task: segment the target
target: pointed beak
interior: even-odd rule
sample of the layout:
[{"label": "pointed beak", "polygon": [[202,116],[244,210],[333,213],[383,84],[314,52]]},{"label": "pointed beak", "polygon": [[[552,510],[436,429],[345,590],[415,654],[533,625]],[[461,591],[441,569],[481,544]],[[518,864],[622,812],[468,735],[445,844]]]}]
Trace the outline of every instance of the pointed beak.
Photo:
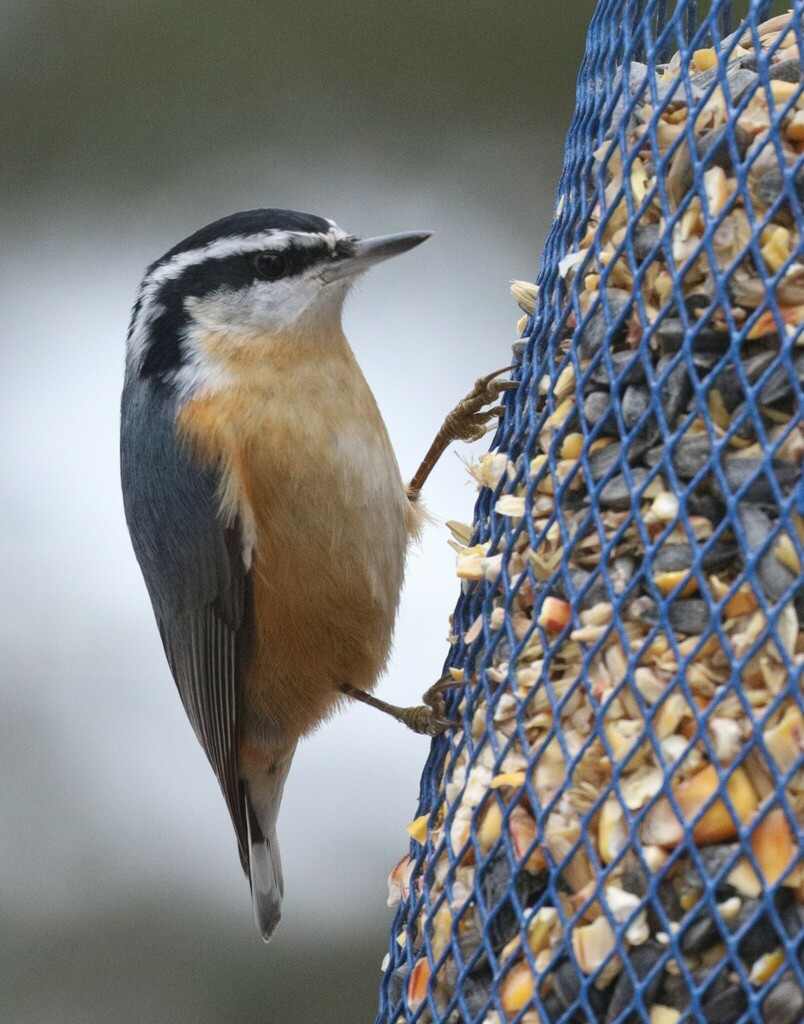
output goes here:
[{"label": "pointed beak", "polygon": [[377,263],[401,254],[424,242],[431,236],[431,232],[410,232],[367,239],[357,240],[352,244],[351,252],[324,269],[321,275],[326,283],[363,273]]}]

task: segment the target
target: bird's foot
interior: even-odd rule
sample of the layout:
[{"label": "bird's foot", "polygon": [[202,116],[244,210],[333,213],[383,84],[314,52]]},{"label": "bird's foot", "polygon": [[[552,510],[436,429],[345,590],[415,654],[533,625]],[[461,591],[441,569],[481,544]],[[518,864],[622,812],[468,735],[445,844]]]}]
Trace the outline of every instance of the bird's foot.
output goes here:
[{"label": "bird's foot", "polygon": [[504,413],[503,405],[492,405],[503,392],[518,388],[518,382],[509,380],[498,381],[499,376],[516,368],[512,364],[477,380],[472,390],[446,417],[423,461],[407,487],[408,496],[413,502],[417,499],[426,480],[439,459],[451,442],[458,440],[470,442],[481,439],[487,432],[492,422]]},{"label": "bird's foot", "polygon": [[483,437],[494,420],[499,418],[505,412],[502,405],[492,405],[505,391],[515,389],[519,386],[516,381],[496,379],[502,374],[512,370],[515,366],[508,366],[477,380],[469,393],[446,417],[441,430],[449,440],[474,441]]},{"label": "bird's foot", "polygon": [[401,720],[415,732],[435,736],[439,735],[448,729],[455,727],[456,722],[448,717],[444,695],[446,691],[460,684],[448,673],[435,682],[422,696],[423,704],[405,709],[405,717]]},{"label": "bird's foot", "polygon": [[394,718],[416,733],[436,737],[457,724],[447,716],[444,698],[444,692],[451,687],[459,685],[450,675],[446,675],[433,684],[423,695],[423,704],[404,708],[387,703],[360,689],[347,684],[340,684],[341,691],[350,697],[367,704]]}]

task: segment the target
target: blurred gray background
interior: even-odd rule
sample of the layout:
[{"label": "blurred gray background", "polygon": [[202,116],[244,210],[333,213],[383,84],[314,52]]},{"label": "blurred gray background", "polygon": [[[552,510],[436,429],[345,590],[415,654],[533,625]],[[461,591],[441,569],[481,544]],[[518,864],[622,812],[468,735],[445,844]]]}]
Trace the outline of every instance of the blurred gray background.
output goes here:
[{"label": "blurred gray background", "polygon": [[[248,891],[219,789],[179,705],[125,530],[118,484],[117,417],[125,329],[143,266],[200,225],[238,209],[271,204],[327,215],[359,235],[432,228],[433,240],[363,280],[347,306],[346,328],[388,423],[404,474],[412,474],[444,415],[479,375],[506,364],[519,313],[507,292],[510,278],[534,278],[551,214],[591,2],[341,2],[291,0],[220,4],[155,0],[5,2],[0,9],[0,217],[2,221],[0,420],[2,424],[0,742],[0,1023],[89,1024],[104,1022],[371,1024],[391,914],[385,906],[387,872],[404,853],[428,743],[364,707],[354,707],[301,745],[287,787],[279,825],[287,889],[283,925],[267,950],[252,927]],[[397,703],[412,703],[440,672],[457,584],[443,519],[470,520],[474,494],[460,459],[471,454],[465,446],[445,458],[426,489],[427,504],[437,520],[411,558],[392,664],[379,693]]]}]

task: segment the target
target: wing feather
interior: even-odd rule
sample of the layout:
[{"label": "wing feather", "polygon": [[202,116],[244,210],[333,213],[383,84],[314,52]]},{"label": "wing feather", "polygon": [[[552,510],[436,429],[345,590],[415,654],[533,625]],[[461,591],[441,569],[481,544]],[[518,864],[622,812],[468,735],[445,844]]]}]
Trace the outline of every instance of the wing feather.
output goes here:
[{"label": "wing feather", "polygon": [[218,779],[234,825],[244,869],[248,870],[248,833],[245,808],[245,789],[238,770],[239,723],[238,718],[239,695],[251,650],[251,581],[242,556],[240,526],[225,524],[219,509],[217,472],[194,461],[178,444],[175,435],[175,397],[166,389],[128,381],[122,397],[121,468],[126,516],[134,547],[150,595],[169,665],[188,717]]}]

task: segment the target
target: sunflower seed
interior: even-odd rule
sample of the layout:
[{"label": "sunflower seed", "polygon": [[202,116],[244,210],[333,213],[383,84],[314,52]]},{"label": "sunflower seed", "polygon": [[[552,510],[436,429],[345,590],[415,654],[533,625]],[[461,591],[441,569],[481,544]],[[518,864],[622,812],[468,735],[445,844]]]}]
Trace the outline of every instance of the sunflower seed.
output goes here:
[{"label": "sunflower seed", "polygon": [[[696,154],[699,162],[706,168],[719,167],[727,171],[733,170],[733,164],[728,131],[723,129],[703,133],[695,139]],[[666,177],[667,191],[675,206],[679,205],[686,194],[693,189],[695,174],[688,147],[685,143],[676,153],[672,161]],[[757,78],[756,74],[747,70],[737,68],[732,72],[729,84],[733,103],[737,103],[736,95],[740,98]]]},{"label": "sunflower seed", "polygon": [[[799,472],[795,466],[789,463],[774,459],[733,456],[727,456],[720,464],[730,494],[734,496],[741,488],[747,487],[741,497],[741,501],[751,504],[777,506],[776,492],[771,484],[770,473],[775,479],[780,492],[788,491],[799,481]],[[725,501],[728,495],[722,493],[720,482],[713,473],[713,485]]]},{"label": "sunflower seed", "polygon": [[633,500],[639,501],[638,493],[646,483],[648,476],[648,471],[640,467],[636,467],[630,471],[631,480],[630,484],[623,473],[617,475],[607,482],[599,493],[598,499],[601,506],[617,511],[624,511],[630,508]]},{"label": "sunflower seed", "polygon": [[685,924],[681,934],[680,947],[685,956],[698,957],[705,951],[722,940],[721,933],[709,908],[703,908],[690,922]]},{"label": "sunflower seed", "polygon": [[[566,585],[562,576],[558,578],[552,589],[556,596],[566,601],[578,600],[577,606],[581,611],[607,600],[607,587],[598,572],[589,586],[589,582],[593,574],[585,570],[575,568],[570,575],[572,593]],[[588,584],[589,589],[581,593]]]},{"label": "sunflower seed", "polygon": [[682,1012],[687,1009],[691,1001],[691,995],[687,983],[683,977],[666,972],[661,986],[655,1001],[662,1005],[668,1006]]},{"label": "sunflower seed", "polygon": [[[676,474],[683,480],[692,479],[707,463],[711,455],[711,443],[708,434],[694,434],[687,432],[671,447],[670,458]],[[664,445],[647,451],[645,461],[651,467],[663,462],[667,455],[667,449]]]},{"label": "sunflower seed", "polygon": [[615,383],[626,384],[641,383],[645,378],[645,369],[641,359],[636,358],[633,351],[626,350],[618,352],[610,352],[612,370],[611,374],[604,358],[600,359],[588,373],[587,380],[611,389]]},{"label": "sunflower seed", "polygon": [[645,261],[658,243],[660,238],[660,231],[658,225],[647,225],[637,229],[632,236],[632,243],[634,256],[638,264]]},{"label": "sunflower seed", "polygon": [[[731,412],[745,400],[745,391],[736,365],[730,361],[713,376],[713,385],[721,395],[726,409]],[[742,362],[742,369],[749,384],[754,384],[769,367],[779,358],[775,352],[764,352]],[[763,386],[758,400],[766,405],[784,395],[783,391],[776,397],[769,397],[778,386],[777,377],[779,371],[777,368]]]},{"label": "sunflower seed", "polygon": [[[732,106],[737,106],[742,98],[750,91],[752,92],[756,89],[759,79],[756,72],[745,67],[730,70],[726,76],[727,90],[730,95]],[[732,165],[730,160],[727,165],[720,164],[729,170]],[[727,137],[725,130],[723,134]]]},{"label": "sunflower seed", "polygon": [[566,1010],[578,1000],[581,990],[581,982],[576,969],[569,959],[565,958],[561,960],[554,970],[553,977],[554,990]]},{"label": "sunflower seed", "polygon": [[541,1001],[541,1008],[550,1024],[554,1024],[564,1017],[565,1011],[564,1005],[556,994],[552,993]]},{"label": "sunflower seed", "polygon": [[[630,305],[630,299],[617,293],[610,289],[605,294],[605,299],[601,298],[594,311],[589,317],[577,337],[577,352],[580,359],[590,359],[600,348],[609,333],[609,322],[613,323],[624,314]],[[624,321],[613,329],[611,335],[608,339],[610,345],[614,345],[623,338],[626,329]]]},{"label": "sunflower seed", "polygon": [[[627,88],[622,89],[614,110],[613,119],[616,124],[624,119],[626,108],[639,91],[648,73],[648,69],[645,64],[635,61],[631,61],[628,66],[628,79]],[[623,77],[622,68],[620,68],[615,78],[614,86],[615,90],[619,87]],[[631,112],[631,122],[635,117],[635,111]],[[647,94],[642,93],[643,100]],[[651,95],[648,90],[647,96]]]},{"label": "sunflower seed", "polygon": [[697,598],[672,601],[667,608],[668,619],[671,626],[675,631],[689,635],[699,635],[708,631],[712,620],[708,602]]},{"label": "sunflower seed", "polygon": [[723,990],[714,994],[709,993],[702,999],[702,1008],[706,1024],[736,1024],[747,1007],[748,1003],[746,994],[739,983],[730,983]]},{"label": "sunflower seed", "polygon": [[[487,864],[480,877],[480,889],[486,909],[487,919],[487,934],[495,952],[499,952],[518,930],[519,920],[516,907],[510,896],[511,880],[511,869],[505,850],[501,848]],[[520,907],[528,907],[543,893],[546,886],[546,875],[534,875],[525,869],[516,872],[513,881],[513,886]]]},{"label": "sunflower seed", "polygon": [[[763,553],[755,564],[755,570],[760,587],[766,599],[772,603],[778,602],[797,581],[796,575],[779,561],[771,549]],[[763,546],[773,531],[772,521],[763,511],[742,501],[738,506],[738,518],[747,542],[747,554],[753,553]]]},{"label": "sunflower seed", "polygon": [[688,332],[690,336],[690,345],[693,356],[707,355],[721,356],[727,352],[731,344],[730,334],[704,321],[691,319],[689,329],[681,318],[669,317],[663,320],[657,329],[657,333],[664,355],[673,355],[681,349]]},{"label": "sunflower seed", "polygon": [[772,80],[777,80],[796,84],[801,81],[802,75],[802,68],[800,59],[796,56],[771,65],[768,71],[768,77]]},{"label": "sunflower seed", "polygon": [[[659,395],[666,422],[671,429],[675,426],[677,416],[683,410],[690,398],[693,391],[688,369],[684,361],[680,360],[667,372],[663,382],[660,386]],[[656,367],[657,377],[664,373],[671,360],[670,356],[662,356],[658,361]]]},{"label": "sunflower seed", "polygon": [[762,1020],[768,1024],[799,1024],[804,1018],[804,991],[791,970],[787,970],[773,987],[761,1005]]},{"label": "sunflower seed", "polygon": [[614,442],[596,450],[587,456],[591,472],[592,478],[595,482],[599,480],[615,465],[619,462],[622,450],[622,445],[618,442]]},{"label": "sunflower seed", "polygon": [[401,1001],[406,987],[409,971],[408,966],[404,965],[395,969],[390,977],[388,985],[388,992],[389,1002],[393,1005],[398,1005]]},{"label": "sunflower seed", "polygon": [[[759,177],[754,186],[754,190],[757,198],[764,206],[771,207],[785,191],[785,175],[780,167],[772,167]],[[804,202],[804,174],[800,168],[794,175],[792,185],[794,194],[798,203]]]},{"label": "sunflower seed", "polygon": [[[657,942],[650,940],[630,951],[629,964],[640,983],[644,982],[641,993],[645,1005],[650,1006],[653,1002],[663,979],[663,971],[654,969],[666,955],[666,950]],[[605,1020],[605,1024],[611,1024],[631,1005],[634,994],[634,986],[629,972],[623,970],[614,987]],[[624,1023],[633,1024],[640,1020],[640,1014],[636,1012],[623,1019]]]},{"label": "sunflower seed", "polygon": [[461,992],[467,1008],[473,1017],[480,1015],[487,1007],[491,996],[493,981],[493,976],[490,968],[487,966],[478,970],[474,970],[465,977],[461,985]]},{"label": "sunflower seed", "polygon": [[714,524],[720,521],[724,514],[724,506],[719,500],[708,494],[694,493],[688,496],[686,505],[687,511],[690,515],[695,515],[707,519],[710,523]]},{"label": "sunflower seed", "polygon": [[690,568],[693,560],[693,554],[692,547],[687,544],[667,544],[658,550],[652,560],[652,567],[654,572],[679,572]]},{"label": "sunflower seed", "polygon": [[[573,964],[569,959],[562,959],[554,970],[553,977],[553,985],[555,993],[566,1011],[581,999],[581,981]],[[605,1012],[606,1004],[606,998],[594,987],[590,985],[585,992],[595,1019],[600,1020]],[[578,1011],[571,1019],[581,1024],[587,1020],[586,1014],[580,1007]]]},{"label": "sunflower seed", "polygon": [[[713,67],[698,73],[690,77],[690,85],[695,99],[701,98],[711,85],[722,78],[723,72],[722,67],[718,64]],[[744,68],[756,72],[756,59],[753,54],[745,54],[728,61],[726,68],[727,74],[736,69]]]},{"label": "sunflower seed", "polygon": [[727,927],[730,933],[737,932],[745,926],[749,926],[739,945],[739,956],[748,967],[761,956],[772,951],[779,945],[781,940],[774,927],[770,915],[764,910],[760,910],[762,904],[761,900],[745,899],[739,912],[732,920],[727,922]]},{"label": "sunflower seed", "polygon": [[790,398],[794,393],[794,389],[798,391],[797,384],[804,379],[804,352],[798,351],[792,357],[794,380],[792,380],[786,365],[782,364],[775,368],[768,378],[761,386],[756,400],[761,404],[771,404],[784,399]]},{"label": "sunflower seed", "polygon": [[647,387],[635,385],[629,385],[624,391],[621,402],[621,412],[625,426],[630,432],[650,406],[651,402],[651,394]]},{"label": "sunflower seed", "polygon": [[[653,570],[661,572],[679,572],[692,566],[693,551],[689,544],[665,544],[653,557],[652,562]],[[702,568],[709,572],[716,572],[721,569],[730,568],[736,564],[737,548],[734,544],[721,544],[713,544],[708,550],[699,555]]]}]

